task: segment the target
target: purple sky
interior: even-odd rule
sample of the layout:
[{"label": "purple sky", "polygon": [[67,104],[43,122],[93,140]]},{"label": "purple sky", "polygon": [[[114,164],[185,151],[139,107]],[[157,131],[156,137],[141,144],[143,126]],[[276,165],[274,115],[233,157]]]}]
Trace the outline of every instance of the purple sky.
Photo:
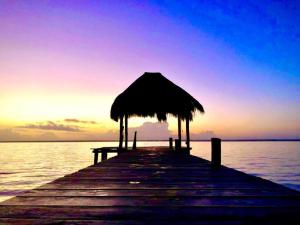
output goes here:
[{"label": "purple sky", "polygon": [[[32,139],[38,136],[61,139],[81,139],[100,138],[109,132],[114,133],[118,128],[118,124],[109,119],[109,110],[114,98],[145,71],[158,71],[186,90],[202,103],[207,113],[198,116],[192,125],[192,132],[196,135],[207,132],[211,132],[223,138],[300,138],[300,48],[299,13],[299,4],[291,1],[201,1],[179,1],[125,1],[0,1],[0,132],[4,136],[16,139],[26,133]],[[66,118],[73,118],[84,121],[96,121],[96,124],[80,124],[81,132],[70,132],[57,129],[47,130],[32,128],[27,125],[47,124],[53,121],[62,126],[67,126]],[[176,133],[176,123],[172,117],[169,121],[169,132]],[[133,119],[129,122],[135,127],[140,126],[147,120]]]}]

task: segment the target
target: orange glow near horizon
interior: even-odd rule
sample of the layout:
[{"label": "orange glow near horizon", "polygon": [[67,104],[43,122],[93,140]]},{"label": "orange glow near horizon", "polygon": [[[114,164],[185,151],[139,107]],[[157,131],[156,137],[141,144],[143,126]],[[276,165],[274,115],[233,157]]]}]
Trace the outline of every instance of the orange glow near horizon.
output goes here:
[{"label": "orange glow near horizon", "polygon": [[[90,95],[50,94],[27,93],[25,94],[18,94],[1,97],[1,103],[3,107],[0,113],[0,122],[2,131],[7,130],[13,131],[16,137],[11,136],[11,140],[23,140],[26,138],[29,140],[99,140],[116,139],[119,127],[118,123],[110,119],[110,108],[115,96],[103,95]],[[290,129],[292,124],[281,123],[272,124],[272,120],[264,119],[264,123],[257,119],[253,119],[250,113],[237,112],[239,110],[230,110],[223,105],[214,106],[214,104],[209,104],[205,107],[206,113],[204,114],[196,113],[195,118],[191,124],[191,134],[196,134],[195,139],[201,139],[201,136],[196,135],[207,132],[211,132],[211,135],[230,139],[267,137],[267,134],[275,134],[284,129],[292,134],[298,130]],[[28,125],[46,125],[50,120],[57,125],[80,127],[80,132],[73,132],[62,130],[58,130],[50,128],[44,129],[24,127]],[[129,128],[142,126],[145,122],[157,123],[156,118],[141,118],[135,117],[129,119]],[[177,136],[177,119],[171,116],[168,119],[168,129],[173,136]],[[68,118],[72,118],[82,121],[94,121],[94,123],[72,123],[63,121]],[[183,121],[182,131],[184,135],[185,129],[185,124]],[[167,139],[169,136],[162,136],[161,139]],[[209,137],[203,136],[203,140]]]}]

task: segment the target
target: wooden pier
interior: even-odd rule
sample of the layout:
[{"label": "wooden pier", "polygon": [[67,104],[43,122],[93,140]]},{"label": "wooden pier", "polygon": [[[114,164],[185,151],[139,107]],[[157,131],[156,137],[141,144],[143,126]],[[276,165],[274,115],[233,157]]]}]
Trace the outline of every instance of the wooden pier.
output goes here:
[{"label": "wooden pier", "polygon": [[137,224],[255,224],[300,224],[300,196],[298,192],[266,180],[256,177],[222,166],[218,168],[212,167],[209,161],[197,157],[160,147],[148,147],[126,152],[98,164],[88,167],[27,192],[6,201],[0,203],[0,224]]}]

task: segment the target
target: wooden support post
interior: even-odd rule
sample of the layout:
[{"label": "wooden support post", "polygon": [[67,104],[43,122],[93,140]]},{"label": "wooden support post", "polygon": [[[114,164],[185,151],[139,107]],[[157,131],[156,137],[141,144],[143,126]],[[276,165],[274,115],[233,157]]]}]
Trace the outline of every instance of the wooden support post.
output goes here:
[{"label": "wooden support post", "polygon": [[93,153],[94,151],[94,164],[95,166],[98,162],[98,151],[94,150]]},{"label": "wooden support post", "polygon": [[188,149],[190,149],[190,139],[189,124],[189,119],[190,118],[186,117],[186,144]]},{"label": "wooden support post", "polygon": [[221,165],[221,139],[217,138],[212,138],[211,141],[211,146],[212,150],[211,155],[211,165],[216,168],[220,167]]},{"label": "wooden support post", "polygon": [[107,160],[107,151],[102,151],[101,160],[102,161]]},{"label": "wooden support post", "polygon": [[172,149],[173,149],[173,138],[169,138],[169,148]]},{"label": "wooden support post", "polygon": [[128,115],[125,115],[125,149],[128,150]]},{"label": "wooden support post", "polygon": [[175,150],[180,150],[180,143],[179,139],[175,139]]},{"label": "wooden support post", "polygon": [[181,146],[181,119],[179,115],[178,117],[178,135],[179,145],[178,147],[180,150]]},{"label": "wooden support post", "polygon": [[132,149],[135,150],[136,148],[136,141],[137,131],[135,131],[134,136],[133,145]]},{"label": "wooden support post", "polygon": [[119,149],[122,149],[123,145],[123,132],[124,128],[123,123],[123,116],[121,116],[120,119],[120,128],[119,143]]}]

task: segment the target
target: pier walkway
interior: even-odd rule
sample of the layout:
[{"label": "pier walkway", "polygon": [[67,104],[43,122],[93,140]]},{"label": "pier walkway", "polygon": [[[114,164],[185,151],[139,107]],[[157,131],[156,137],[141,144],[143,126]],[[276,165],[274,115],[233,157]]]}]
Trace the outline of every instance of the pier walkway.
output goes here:
[{"label": "pier walkway", "polygon": [[124,224],[221,224],[300,224],[300,197],[299,192],[291,190],[275,183],[222,166],[218,169],[213,169],[209,161],[193,156],[179,153],[160,147],[147,147],[123,153],[93,166],[88,167],[27,192],[6,201],[0,203],[0,224],[107,224],[111,225]]}]

